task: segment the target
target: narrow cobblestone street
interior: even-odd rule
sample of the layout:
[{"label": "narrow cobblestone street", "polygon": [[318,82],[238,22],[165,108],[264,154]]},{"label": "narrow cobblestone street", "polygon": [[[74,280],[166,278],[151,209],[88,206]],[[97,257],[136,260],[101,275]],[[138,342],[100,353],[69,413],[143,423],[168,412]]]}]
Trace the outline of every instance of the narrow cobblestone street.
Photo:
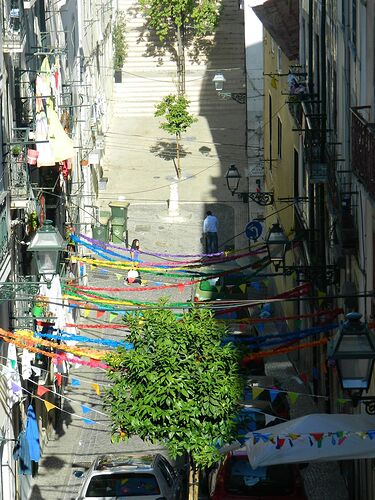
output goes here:
[{"label": "narrow cobblestone street", "polygon": [[[115,453],[135,451],[165,452],[158,446],[148,446],[137,438],[133,438],[126,444],[112,444],[110,440],[110,422],[103,413],[102,404],[102,393],[107,383],[104,372],[81,367],[71,369],[70,381],[75,377],[81,381],[80,387],[73,387],[69,383],[64,400],[64,409],[78,415],[82,414],[82,404],[99,411],[89,413],[86,417],[95,421],[95,425],[86,424],[79,418],[61,414],[61,423],[54,438],[49,442],[40,464],[38,476],[33,479],[31,500],[70,500],[75,498],[82,480],[79,476],[98,454],[111,452]],[[165,234],[157,227],[158,248],[173,253],[181,252],[183,248],[190,253],[201,252],[201,209],[198,205],[193,212],[190,206],[186,215],[190,223],[186,225],[183,210],[180,222],[164,222]],[[308,466],[302,473],[309,500],[349,500],[337,463],[316,463]],[[285,389],[304,393],[291,408],[291,418],[319,411],[304,385],[296,381],[296,373],[291,363],[285,355],[267,359],[266,373],[277,378]],[[135,205],[129,209],[129,231],[132,239],[136,235],[140,238],[142,249],[152,251],[156,231],[154,222],[157,218],[154,212],[148,212],[145,205]],[[113,272],[108,272],[94,268],[88,271],[88,283],[92,286],[119,287],[123,286],[123,280],[119,281]],[[126,328],[114,328],[93,329],[81,327],[80,334],[92,337],[122,339]],[[154,301],[164,294],[157,291],[133,292],[130,298]],[[191,299],[191,287],[185,287],[184,291],[170,293],[170,301]],[[88,318],[81,317],[77,322],[92,325],[99,325],[104,321],[92,315]],[[92,383],[97,383],[101,389],[101,396],[97,395],[92,387]],[[265,329],[264,333],[274,331],[277,325],[270,324]],[[141,222],[141,218],[149,218],[150,224],[145,228]],[[220,239],[225,240],[226,227],[224,223]],[[113,326],[121,322],[115,319]]]}]

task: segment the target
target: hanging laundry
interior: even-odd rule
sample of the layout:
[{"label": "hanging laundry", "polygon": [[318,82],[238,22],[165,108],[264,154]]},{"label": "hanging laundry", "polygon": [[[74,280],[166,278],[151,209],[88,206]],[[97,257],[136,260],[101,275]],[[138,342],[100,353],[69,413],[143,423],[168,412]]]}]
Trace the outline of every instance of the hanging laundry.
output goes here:
[{"label": "hanging laundry", "polygon": [[29,449],[29,455],[31,460],[35,462],[39,462],[41,454],[40,449],[39,432],[36,415],[33,406],[29,405],[27,412],[27,416],[26,429],[25,433]]},{"label": "hanging laundry", "polygon": [[32,464],[30,456],[30,451],[28,442],[25,431],[22,431],[19,435],[15,446],[13,452],[13,459],[18,462],[18,468],[19,474],[26,475],[32,475]]}]

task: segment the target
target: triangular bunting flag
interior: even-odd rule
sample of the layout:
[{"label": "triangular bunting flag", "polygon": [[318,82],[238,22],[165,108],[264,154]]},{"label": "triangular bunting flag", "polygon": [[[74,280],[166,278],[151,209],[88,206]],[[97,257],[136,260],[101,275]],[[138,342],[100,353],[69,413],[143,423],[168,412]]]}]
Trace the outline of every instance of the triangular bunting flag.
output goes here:
[{"label": "triangular bunting flag", "polygon": [[311,437],[312,435],[316,441],[318,445],[318,448],[321,448],[322,446],[323,439],[324,435],[324,433],[310,433]]},{"label": "triangular bunting flag", "polygon": [[54,408],[56,408],[56,406],[48,401],[44,400],[45,408],[46,406],[47,412],[48,412]]},{"label": "triangular bunting flag", "polygon": [[118,273],[115,274],[117,280],[121,280],[123,277],[123,275]]},{"label": "triangular bunting flag", "polygon": [[336,404],[347,404],[345,403],[349,402],[349,400],[344,398],[337,398],[336,402],[338,403]]},{"label": "triangular bunting flag", "polygon": [[285,442],[285,438],[281,438],[277,437],[277,442],[276,449],[281,449],[283,446]]},{"label": "triangular bunting flag", "polygon": [[17,365],[17,361],[15,359],[11,359],[10,362],[12,370],[13,369],[15,369]]},{"label": "triangular bunting flag", "polygon": [[113,313],[109,313],[109,322],[112,322],[117,316],[117,314]]},{"label": "triangular bunting flag", "polygon": [[271,402],[275,402],[274,401],[278,395],[279,394],[279,390],[273,389],[269,389],[268,391],[270,396]]},{"label": "triangular bunting flag", "polygon": [[84,417],[83,422],[89,425],[93,425],[97,423],[96,422],[90,419],[85,418]]},{"label": "triangular bunting flag", "polygon": [[86,414],[92,411],[92,409],[84,405],[81,405],[82,410],[83,414]]},{"label": "triangular bunting flag", "polygon": [[264,392],[264,388],[258,387],[252,387],[252,393],[253,399],[257,399],[258,396],[263,392]]},{"label": "triangular bunting flag", "polygon": [[105,311],[101,310],[97,310],[96,315],[97,318],[101,318],[105,313]]},{"label": "triangular bunting flag", "polygon": [[40,377],[41,375],[41,370],[42,372],[41,368],[37,367],[36,367],[32,365],[31,368],[32,370],[35,375],[35,376]]},{"label": "triangular bunting flag", "polygon": [[288,392],[288,395],[291,403],[293,406],[296,402],[299,396],[299,394],[295,392]]},{"label": "triangular bunting flag", "polygon": [[82,316],[86,318],[89,317],[90,313],[90,309],[83,309],[82,312]]},{"label": "triangular bunting flag", "polygon": [[55,377],[57,384],[58,387],[61,387],[62,383],[62,375],[60,373],[56,373],[55,376]]},{"label": "triangular bunting flag", "polygon": [[71,380],[71,385],[75,387],[77,387],[81,385],[80,380],[73,378]]},{"label": "triangular bunting flag", "polygon": [[179,284],[178,286],[178,290],[181,294],[184,290],[184,284]]},{"label": "triangular bunting flag", "polygon": [[265,426],[267,427],[270,422],[274,421],[277,417],[272,415],[266,414],[264,414],[265,418]]},{"label": "triangular bunting flag", "polygon": [[93,383],[92,386],[92,387],[95,391],[98,396],[100,395],[100,388],[98,384],[97,383]]},{"label": "triangular bunting flag", "polygon": [[218,285],[214,288],[216,288],[216,291],[220,293],[222,289],[222,286]]},{"label": "triangular bunting flag", "polygon": [[367,434],[371,440],[375,438],[375,430],[371,430],[367,431]]},{"label": "triangular bunting flag", "polygon": [[22,392],[22,387],[19,386],[19,385],[12,381],[11,384],[12,390],[14,393],[21,392]]},{"label": "triangular bunting flag", "polygon": [[243,285],[242,283],[239,287],[242,293],[245,293],[247,289],[247,285],[245,282]]},{"label": "triangular bunting flag", "polygon": [[51,391],[47,388],[43,386],[38,386],[36,392],[37,396],[41,397],[46,393]]},{"label": "triangular bunting flag", "polygon": [[299,377],[300,377],[304,384],[306,384],[308,381],[308,377],[306,373],[300,373]]}]

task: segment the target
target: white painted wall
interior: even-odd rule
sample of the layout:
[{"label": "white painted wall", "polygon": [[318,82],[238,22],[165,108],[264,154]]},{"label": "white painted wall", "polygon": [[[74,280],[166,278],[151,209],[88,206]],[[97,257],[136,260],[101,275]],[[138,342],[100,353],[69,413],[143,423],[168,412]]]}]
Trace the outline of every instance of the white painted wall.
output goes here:
[{"label": "white painted wall", "polygon": [[[249,192],[256,191],[256,180],[261,178],[261,185],[263,186],[264,171],[263,140],[263,33],[263,26],[261,22],[254,12],[252,7],[264,3],[264,1],[256,0],[244,0],[245,61],[247,84],[247,136],[248,160]],[[249,202],[249,218],[251,219],[261,214],[262,210],[256,203]]]}]

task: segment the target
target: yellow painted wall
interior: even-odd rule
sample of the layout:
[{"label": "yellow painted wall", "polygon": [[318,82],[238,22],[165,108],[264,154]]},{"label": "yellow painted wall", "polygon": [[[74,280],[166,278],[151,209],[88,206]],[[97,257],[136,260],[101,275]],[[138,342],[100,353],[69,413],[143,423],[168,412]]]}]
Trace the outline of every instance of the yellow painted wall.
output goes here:
[{"label": "yellow painted wall", "polygon": [[[293,198],[295,194],[294,187],[295,151],[299,152],[299,133],[292,130],[298,128],[289,110],[288,81],[287,75],[291,65],[299,63],[295,61],[290,61],[275,43],[269,33],[264,29],[264,155],[265,160],[274,160],[265,162],[265,191],[274,191],[275,204],[267,209],[265,215],[270,215],[266,220],[267,227],[271,227],[273,222],[279,222],[291,241],[294,236],[294,207],[292,202],[282,202],[278,198]],[[275,284],[278,292],[283,292],[297,285],[293,277],[280,277],[275,278]],[[285,302],[283,306],[285,314],[294,314],[296,310],[296,302]],[[286,264],[291,266],[294,262],[292,250],[288,250],[286,257]],[[278,121],[281,125],[281,142],[279,138]],[[271,216],[273,212],[278,212]],[[293,328],[293,323],[289,326]]]}]

